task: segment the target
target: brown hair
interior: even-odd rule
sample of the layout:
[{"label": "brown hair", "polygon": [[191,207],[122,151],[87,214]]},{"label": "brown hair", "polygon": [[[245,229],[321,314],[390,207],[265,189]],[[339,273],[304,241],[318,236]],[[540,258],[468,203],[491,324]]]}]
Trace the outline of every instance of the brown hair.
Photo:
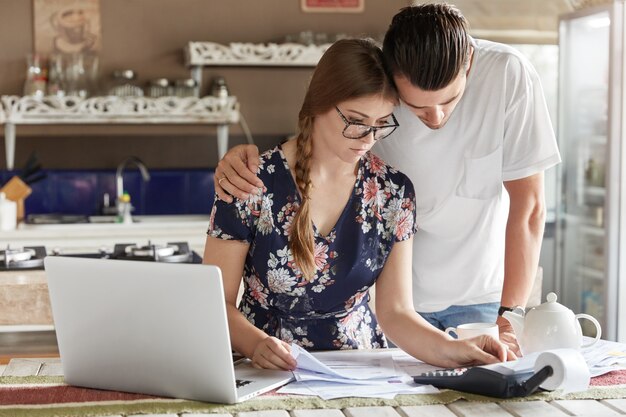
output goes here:
[{"label": "brown hair", "polygon": [[314,120],[316,116],[327,112],[343,101],[371,95],[379,95],[397,103],[397,93],[384,68],[381,49],[370,39],[344,39],[336,42],[326,51],[316,66],[299,113],[295,171],[296,183],[301,196],[301,204],[294,217],[290,234],[290,247],[296,264],[307,280],[312,280],[316,270],[314,259],[314,237],[309,210],[309,197],[312,184],[310,178],[310,160],[313,148],[312,137]]},{"label": "brown hair", "polygon": [[423,4],[403,8],[400,12],[395,15],[385,36],[383,46],[384,59],[386,65],[393,75],[401,75],[405,77],[414,85],[423,90],[432,91],[441,89],[449,85],[459,74],[462,69],[467,68],[471,45],[468,33],[468,24],[466,19],[456,7],[443,3],[437,4]]}]

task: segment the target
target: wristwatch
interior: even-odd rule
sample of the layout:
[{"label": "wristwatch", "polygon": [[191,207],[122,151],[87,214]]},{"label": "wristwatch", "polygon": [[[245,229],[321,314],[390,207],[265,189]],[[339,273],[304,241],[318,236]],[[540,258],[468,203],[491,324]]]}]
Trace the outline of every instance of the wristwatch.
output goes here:
[{"label": "wristwatch", "polygon": [[504,312],[509,311],[511,311],[518,314],[523,316],[525,314],[525,310],[524,307],[520,306],[506,307],[508,306],[501,306],[498,311],[498,316],[502,316]]}]

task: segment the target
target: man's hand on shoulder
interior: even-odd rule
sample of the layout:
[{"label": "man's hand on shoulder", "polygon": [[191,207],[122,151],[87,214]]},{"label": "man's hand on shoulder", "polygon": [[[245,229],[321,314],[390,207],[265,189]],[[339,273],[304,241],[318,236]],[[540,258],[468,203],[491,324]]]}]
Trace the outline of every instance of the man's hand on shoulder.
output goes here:
[{"label": "man's hand on shoulder", "polygon": [[219,199],[231,203],[234,197],[244,200],[248,198],[250,193],[256,194],[258,189],[263,186],[262,181],[256,175],[260,163],[258,148],[254,145],[239,145],[230,149],[219,162],[215,171],[214,181],[215,189]]}]

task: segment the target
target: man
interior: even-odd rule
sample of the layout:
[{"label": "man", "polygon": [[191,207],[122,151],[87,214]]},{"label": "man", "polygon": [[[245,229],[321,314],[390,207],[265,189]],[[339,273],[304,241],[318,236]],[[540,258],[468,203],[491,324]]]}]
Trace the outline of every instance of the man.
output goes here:
[{"label": "man", "polygon": [[[455,7],[447,4],[424,4],[404,8],[393,18],[383,44],[386,66],[399,91],[401,102],[395,113],[400,126],[393,136],[376,144],[374,152],[409,176],[416,189],[419,232],[414,237],[413,272],[413,293],[415,309],[440,330],[466,322],[498,322],[501,340],[519,353],[512,327],[501,315],[504,311],[525,306],[536,274],[545,221],[543,171],[561,161],[538,76],[528,61],[511,47],[487,41],[472,39],[467,32],[467,21]],[[231,151],[216,169],[216,189],[220,198],[230,201],[230,194],[242,198],[260,184],[254,175],[259,155],[255,147],[240,148]]]}]

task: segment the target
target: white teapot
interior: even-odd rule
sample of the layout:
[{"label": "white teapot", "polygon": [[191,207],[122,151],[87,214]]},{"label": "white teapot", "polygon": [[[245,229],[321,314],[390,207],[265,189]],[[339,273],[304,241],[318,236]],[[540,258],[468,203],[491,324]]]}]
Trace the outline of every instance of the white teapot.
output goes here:
[{"label": "white teapot", "polygon": [[[554,293],[548,293],[547,302],[531,309],[523,315],[510,311],[503,312],[503,316],[511,323],[518,341],[522,354],[560,348],[572,348],[577,349],[590,346],[597,342],[601,336],[601,326],[595,318],[586,314],[574,314],[571,310],[556,301],[558,296]],[[596,335],[594,340],[587,344],[583,345],[582,331],[578,320],[582,318],[589,320],[596,326]]]}]

